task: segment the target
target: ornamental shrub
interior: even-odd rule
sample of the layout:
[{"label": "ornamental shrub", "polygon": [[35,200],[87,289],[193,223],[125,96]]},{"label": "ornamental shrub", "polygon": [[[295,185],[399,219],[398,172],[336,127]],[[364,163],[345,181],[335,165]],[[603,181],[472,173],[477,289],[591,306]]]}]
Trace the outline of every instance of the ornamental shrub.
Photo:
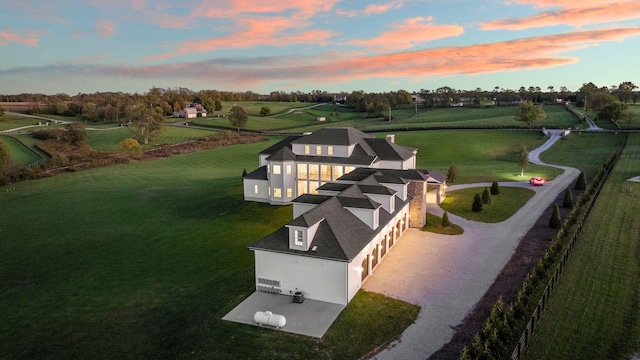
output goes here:
[{"label": "ornamental shrub", "polygon": [[482,203],[485,204],[491,204],[492,202],[491,195],[488,188],[485,187],[485,188],[482,195]]},{"label": "ornamental shrub", "polygon": [[142,157],[142,150],[141,146],[137,140],[132,138],[128,138],[121,141],[118,145],[119,149],[122,153],[130,155],[136,158]]},{"label": "ornamental shrub", "polygon": [[560,229],[562,226],[562,222],[559,208],[557,204],[554,205],[554,206],[552,215],[548,226],[554,229]]},{"label": "ornamental shrub", "polygon": [[479,193],[476,193],[474,196],[474,200],[472,206],[472,211],[477,212],[482,212],[483,208],[483,203],[481,197]]},{"label": "ornamental shrub", "polygon": [[565,191],[563,201],[563,207],[567,208],[571,208],[573,206],[574,202],[573,196],[570,188],[568,187]]},{"label": "ornamental shrub", "polygon": [[445,211],[442,218],[441,226],[444,227],[449,227],[451,224],[448,218],[448,213]]},{"label": "ornamental shrub", "polygon": [[585,190],[586,188],[586,181],[585,177],[584,172],[581,172],[575,184],[574,188],[577,190]]},{"label": "ornamental shrub", "polygon": [[492,183],[490,193],[491,191],[491,195],[499,195],[500,193],[499,186],[497,181],[493,181]]}]

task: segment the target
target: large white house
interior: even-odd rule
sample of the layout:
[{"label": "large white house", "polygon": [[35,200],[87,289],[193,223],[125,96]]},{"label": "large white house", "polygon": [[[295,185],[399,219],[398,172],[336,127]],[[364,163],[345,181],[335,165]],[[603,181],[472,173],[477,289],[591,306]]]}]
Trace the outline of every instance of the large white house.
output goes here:
[{"label": "large white house", "polygon": [[[278,230],[249,246],[255,256],[256,290],[285,295],[302,292],[306,298],[345,305],[352,299],[367,278],[409,227],[421,228],[425,225],[427,201],[439,202],[444,198],[445,178],[440,172],[414,169],[416,150],[394,144],[392,138],[376,139],[357,130],[345,128],[328,128],[315,134],[289,138],[260,153],[261,168],[244,177],[245,199],[279,204],[293,203],[293,220]],[[260,192],[263,186],[268,188],[264,193]]]},{"label": "large white house", "polygon": [[250,201],[267,202],[271,204],[289,204],[294,199],[303,194],[316,194],[319,187],[328,182],[335,180],[359,167],[395,169],[403,170],[416,168],[416,149],[395,144],[393,135],[389,135],[385,138],[377,138],[353,128],[324,128],[316,132],[298,136],[291,136],[259,153],[259,168],[243,177],[244,191],[244,199]]}]

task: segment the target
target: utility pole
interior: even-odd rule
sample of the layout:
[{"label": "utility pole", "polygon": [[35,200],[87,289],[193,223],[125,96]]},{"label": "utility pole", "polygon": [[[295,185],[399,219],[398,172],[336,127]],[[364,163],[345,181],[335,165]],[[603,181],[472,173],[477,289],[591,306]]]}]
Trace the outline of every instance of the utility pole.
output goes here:
[{"label": "utility pole", "polygon": [[391,121],[391,108],[389,104],[389,124]]}]

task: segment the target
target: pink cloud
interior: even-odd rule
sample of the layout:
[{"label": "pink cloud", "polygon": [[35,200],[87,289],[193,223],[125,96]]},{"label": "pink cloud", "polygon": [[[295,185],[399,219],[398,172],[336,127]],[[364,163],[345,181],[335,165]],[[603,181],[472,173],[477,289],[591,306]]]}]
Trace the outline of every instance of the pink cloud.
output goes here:
[{"label": "pink cloud", "polygon": [[251,59],[213,59],[208,61],[157,65],[152,66],[109,68],[104,70],[111,76],[123,76],[141,78],[161,78],[178,74],[182,77],[195,80],[215,78],[222,84],[226,83],[237,88],[249,88],[269,83],[296,82],[313,82],[318,84],[335,83],[362,79],[381,78],[412,78],[430,76],[442,76],[466,74],[479,74],[521,70],[528,70],[561,66],[579,62],[578,58],[562,55],[570,51],[596,46],[604,42],[620,41],[630,37],[640,36],[640,27],[633,28],[611,28],[526,38],[502,42],[465,46],[447,47],[369,56],[356,52],[331,52],[309,56],[288,56]]},{"label": "pink cloud", "polygon": [[12,42],[18,43],[23,45],[34,46],[38,46],[39,37],[46,33],[42,31],[37,31],[33,30],[26,33],[20,34],[14,32],[10,30],[4,29],[6,30],[0,30],[0,46],[5,46]]},{"label": "pink cloud", "polygon": [[335,51],[305,56],[286,55],[274,57],[252,58],[220,58],[196,62],[185,62],[143,66],[104,64],[63,64],[34,68],[19,68],[0,70],[0,76],[30,74],[63,78],[83,76],[96,76],[109,79],[124,78],[128,80],[169,81],[179,80],[210,86],[210,79],[216,79],[217,84],[228,89],[244,89],[267,85],[272,86],[294,83],[311,83],[319,85],[374,78],[383,79],[413,79],[421,77],[482,74],[556,67],[580,62],[578,58],[568,55],[570,51],[597,46],[602,43],[620,41],[633,37],[640,37],[640,27],[608,28],[532,37],[500,42],[465,46],[453,46],[377,55],[365,55],[359,52]]},{"label": "pink cloud", "polygon": [[391,30],[384,31],[377,37],[365,40],[354,40],[347,43],[358,46],[363,46],[375,51],[384,51],[404,49],[410,48],[417,44],[453,36],[458,36],[464,33],[463,27],[455,25],[437,25],[432,22],[432,18],[417,17],[408,19],[401,23],[397,23],[391,24]]},{"label": "pink cloud", "polygon": [[395,0],[385,4],[372,4],[366,7],[364,11],[365,15],[370,15],[381,14],[393,9],[401,8],[403,4],[403,0]]},{"label": "pink cloud", "polygon": [[110,21],[105,20],[101,20],[96,24],[95,29],[95,33],[103,37],[108,37],[112,36],[115,32],[115,23]]},{"label": "pink cloud", "polygon": [[329,38],[335,35],[333,31],[319,29],[303,30],[306,24],[302,21],[290,18],[278,17],[240,19],[237,26],[241,29],[226,36],[216,38],[192,40],[180,44],[175,51],[159,55],[146,56],[143,60],[150,61],[156,61],[188,54],[209,52],[222,49],[239,48],[248,48],[256,46],[287,46],[293,44],[311,44],[323,45],[327,44]]},{"label": "pink cloud", "polygon": [[500,30],[504,29],[513,30],[518,30],[541,27],[554,26],[565,24],[575,27],[581,27],[587,25],[623,21],[640,18],[640,2],[636,1],[619,2],[599,1],[595,0],[587,1],[564,1],[554,2],[550,0],[545,0],[538,2],[534,2],[530,0],[516,1],[523,4],[531,4],[537,7],[559,7],[562,9],[543,12],[530,17],[501,19],[489,22],[480,23],[482,30]]},{"label": "pink cloud", "polygon": [[298,17],[308,18],[316,14],[330,11],[339,0],[267,0],[263,1],[241,0],[204,0],[201,5],[194,10],[193,15],[201,14],[209,18],[235,18],[242,14],[280,14],[286,12],[290,12]]}]

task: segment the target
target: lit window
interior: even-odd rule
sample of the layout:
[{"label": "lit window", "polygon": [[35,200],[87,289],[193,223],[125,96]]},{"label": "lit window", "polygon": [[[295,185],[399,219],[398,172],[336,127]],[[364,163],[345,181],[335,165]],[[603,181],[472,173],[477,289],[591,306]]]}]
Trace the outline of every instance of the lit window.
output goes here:
[{"label": "lit window", "polygon": [[321,155],[321,146],[316,146],[316,153],[317,155]]},{"label": "lit window", "polygon": [[343,175],[344,168],[342,167],[344,166],[333,166],[333,179],[331,180],[335,180]]},{"label": "lit window", "polygon": [[257,194],[258,194],[259,190],[257,183],[255,186],[254,184],[254,193]]},{"label": "lit window", "polygon": [[332,146],[328,146],[327,151],[329,156],[333,156],[333,148]]},{"label": "lit window", "polygon": [[285,195],[289,198],[291,198],[293,196],[293,192],[291,188],[287,188],[287,195]]},{"label": "lit window", "polygon": [[312,194],[318,194],[317,189],[320,185],[321,184],[317,181],[310,181],[309,184],[309,193]]},{"label": "lit window", "polygon": [[310,154],[310,147],[309,145],[305,145],[304,148],[304,154],[308,154],[306,155]]},{"label": "lit window", "polygon": [[273,165],[273,174],[277,175],[281,174],[281,166],[279,165]]},{"label": "lit window", "polygon": [[275,195],[272,195],[276,198],[281,198],[282,196],[281,189],[279,188],[274,188],[273,194]]},{"label": "lit window", "polygon": [[298,164],[297,167],[297,175],[298,179],[307,179],[307,164]]},{"label": "lit window", "polygon": [[286,165],[286,174],[289,175],[292,173],[292,166],[290,165]]},{"label": "lit window", "polygon": [[300,230],[295,230],[294,233],[294,244],[297,246],[302,246],[304,245],[303,238],[303,232]]},{"label": "lit window", "polygon": [[304,181],[298,181],[298,196],[308,193],[308,185],[306,180],[302,180]]},{"label": "lit window", "polygon": [[345,166],[345,174],[347,174],[354,170],[356,168],[352,166]]},{"label": "lit window", "polygon": [[314,180],[319,180],[319,165],[317,164],[309,164],[309,179]]},{"label": "lit window", "polygon": [[329,165],[321,165],[321,180],[325,180],[327,181],[331,180],[331,166]]}]

